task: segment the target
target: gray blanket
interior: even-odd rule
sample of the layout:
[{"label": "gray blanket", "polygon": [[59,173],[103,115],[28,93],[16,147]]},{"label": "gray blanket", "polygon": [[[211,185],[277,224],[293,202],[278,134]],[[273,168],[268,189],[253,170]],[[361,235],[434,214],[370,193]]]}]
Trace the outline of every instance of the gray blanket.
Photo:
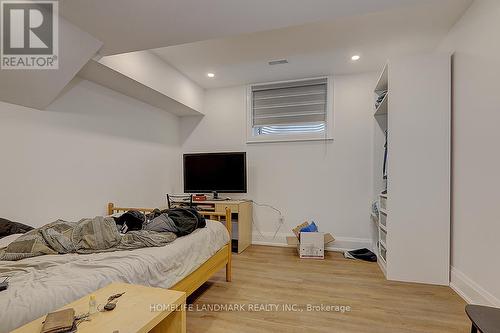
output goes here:
[{"label": "gray blanket", "polygon": [[122,250],[129,250],[146,247],[158,247],[163,246],[176,239],[176,234],[169,232],[158,232],[142,230],[138,231],[131,231],[123,235],[119,233],[113,218],[105,217],[97,217],[90,219],[83,219],[78,222],[68,222],[60,220],[54,222],[33,230],[21,236],[12,243],[6,248],[0,252],[0,260],[13,261],[42,255],[76,253],[84,254],[100,252],[106,252]]}]

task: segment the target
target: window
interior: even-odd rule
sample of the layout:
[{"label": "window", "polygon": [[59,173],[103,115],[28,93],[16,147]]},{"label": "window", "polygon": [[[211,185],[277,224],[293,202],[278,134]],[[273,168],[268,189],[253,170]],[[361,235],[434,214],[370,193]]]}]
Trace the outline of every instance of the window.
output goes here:
[{"label": "window", "polygon": [[251,85],[248,89],[248,135],[247,142],[289,141],[304,140],[323,140],[331,138],[332,100],[331,78],[319,78],[273,83]]}]

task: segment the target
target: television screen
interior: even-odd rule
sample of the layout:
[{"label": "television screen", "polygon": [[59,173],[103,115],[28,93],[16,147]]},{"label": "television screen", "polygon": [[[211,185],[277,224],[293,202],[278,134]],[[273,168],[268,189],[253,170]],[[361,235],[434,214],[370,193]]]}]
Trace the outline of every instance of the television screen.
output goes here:
[{"label": "television screen", "polygon": [[214,191],[225,193],[247,193],[246,166],[246,152],[232,152],[230,153],[213,153],[191,154],[184,154],[184,193],[208,193]]}]

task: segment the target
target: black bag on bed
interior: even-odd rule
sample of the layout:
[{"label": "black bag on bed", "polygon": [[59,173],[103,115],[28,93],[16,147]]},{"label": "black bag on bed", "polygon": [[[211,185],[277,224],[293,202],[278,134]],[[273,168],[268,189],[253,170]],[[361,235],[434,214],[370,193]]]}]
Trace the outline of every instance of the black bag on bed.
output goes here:
[{"label": "black bag on bed", "polygon": [[120,232],[125,233],[128,231],[141,230],[145,219],[145,215],[138,211],[127,211],[127,212],[118,217],[114,217],[116,224],[120,226]]},{"label": "black bag on bed", "polygon": [[168,215],[174,222],[179,230],[176,234],[178,237],[187,235],[191,233],[198,228],[204,228],[206,225],[206,221],[204,217],[200,215],[196,209],[192,208],[175,208],[167,210]]},{"label": "black bag on bed", "polygon": [[16,222],[10,221],[6,219],[0,218],[0,238],[11,235],[12,234],[19,234],[23,233],[23,234],[29,231],[34,229],[33,227]]},{"label": "black bag on bed", "polygon": [[148,220],[152,220],[156,217],[163,214],[167,214],[169,218],[173,221],[177,229],[174,233],[179,237],[187,235],[191,233],[198,228],[204,228],[206,225],[206,221],[204,217],[194,208],[189,207],[177,208],[169,209],[161,211],[159,209],[155,209],[152,213],[148,214]]}]

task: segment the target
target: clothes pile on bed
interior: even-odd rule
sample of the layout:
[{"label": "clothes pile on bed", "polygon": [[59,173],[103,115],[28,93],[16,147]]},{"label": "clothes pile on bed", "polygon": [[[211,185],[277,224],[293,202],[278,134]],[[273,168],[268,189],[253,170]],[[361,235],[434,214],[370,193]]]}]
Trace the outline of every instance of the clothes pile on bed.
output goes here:
[{"label": "clothes pile on bed", "polygon": [[189,234],[198,228],[202,228],[206,226],[205,218],[199,214],[197,210],[193,208],[172,208],[174,209],[162,210],[156,209],[148,214],[144,214],[138,211],[129,211],[118,217],[115,217],[115,221],[121,232],[126,233],[129,231],[140,230],[144,230],[160,232],[170,232],[175,233],[178,237],[184,236]]},{"label": "clothes pile on bed", "polygon": [[193,209],[178,208],[176,209],[160,211],[158,209],[147,215],[133,211],[129,211],[118,217],[99,217],[83,219],[77,222],[70,222],[59,220],[28,232],[18,238],[0,251],[0,260],[13,261],[42,255],[75,253],[84,254],[125,250],[130,250],[147,247],[161,247],[173,241],[179,236],[186,236],[198,228],[203,228],[206,224],[205,219]]}]

